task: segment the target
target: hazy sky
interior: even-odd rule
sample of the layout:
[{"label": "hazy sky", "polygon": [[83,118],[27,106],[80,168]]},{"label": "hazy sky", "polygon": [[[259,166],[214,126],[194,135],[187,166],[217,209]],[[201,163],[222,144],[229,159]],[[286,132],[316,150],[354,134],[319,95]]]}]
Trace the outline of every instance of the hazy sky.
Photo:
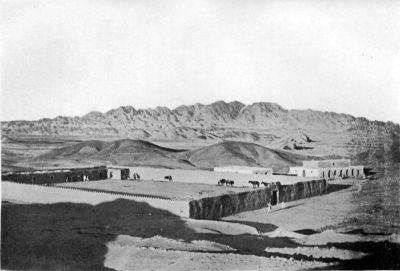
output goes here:
[{"label": "hazy sky", "polygon": [[95,110],[103,112],[122,105],[131,105],[136,108],[163,106],[173,108],[182,104],[209,103],[219,100],[231,101],[238,100],[247,104],[259,101],[276,102],[288,109],[313,109],[346,113],[378,120],[389,120],[400,123],[400,1],[368,0],[269,1],[265,0],[122,0],[36,1],[2,0],[1,5],[1,25],[2,33],[1,54],[1,94],[2,120],[26,119],[30,120],[60,115],[75,116]]}]

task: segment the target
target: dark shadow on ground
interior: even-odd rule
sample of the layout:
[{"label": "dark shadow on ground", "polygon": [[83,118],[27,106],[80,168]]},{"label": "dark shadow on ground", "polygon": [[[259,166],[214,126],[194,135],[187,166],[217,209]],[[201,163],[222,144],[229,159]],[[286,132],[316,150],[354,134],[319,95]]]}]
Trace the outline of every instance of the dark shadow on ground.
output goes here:
[{"label": "dark shadow on ground", "polygon": [[318,232],[313,229],[303,229],[295,231],[294,232],[305,235],[310,235],[318,233]]},{"label": "dark shadow on ground", "polygon": [[[179,239],[189,242],[195,240],[207,240],[230,246],[235,249],[237,254],[256,255],[266,257],[275,256],[300,260],[321,260],[325,262],[337,261],[337,259],[316,259],[302,255],[288,255],[280,253],[265,253],[266,248],[279,248],[288,247],[293,248],[301,246],[293,240],[285,237],[272,237],[245,234],[232,236],[220,234],[198,233],[186,226],[185,220],[166,211],[151,207],[146,203],[136,202],[131,200],[120,199],[95,205],[68,203],[46,204],[20,204],[2,203],[1,224],[1,265],[3,269],[25,270],[111,270],[103,266],[107,249],[106,244],[114,240],[119,235],[127,235],[145,238],[149,238],[158,235],[175,240]],[[341,248],[362,251],[366,251],[373,254],[365,259],[350,261],[342,261],[336,268],[352,267],[361,269],[382,268],[386,269],[399,267],[399,246],[389,243],[359,243],[338,243],[327,245]],[[255,227],[261,231],[268,231],[276,229],[276,225],[241,221],[228,221],[243,224]]]},{"label": "dark shadow on ground", "polygon": [[400,245],[386,241],[381,242],[370,242],[338,243],[328,243],[327,247],[335,247],[341,249],[346,249],[355,251],[359,251],[371,254],[361,259],[357,259],[340,261],[338,265],[335,265],[324,269],[352,269],[361,270],[382,269],[384,270],[393,269],[397,270],[400,269]]},{"label": "dark shadow on ground", "polygon": [[[294,247],[298,244],[287,238],[271,238],[246,234],[233,236],[227,235],[197,233],[186,225],[185,220],[167,211],[154,208],[145,203],[122,199],[113,201],[102,203],[94,206],[87,204],[66,203],[46,204],[18,204],[3,202],[1,217],[2,240],[1,245],[1,266],[6,269],[21,270],[110,270],[104,267],[104,262],[107,249],[106,244],[114,240],[119,235],[127,235],[145,238],[149,238],[158,235],[172,239],[180,239],[189,242],[195,240],[207,240],[230,246],[240,254],[262,254],[266,247]],[[262,229],[277,228],[273,225],[262,225],[261,223],[257,226]]]},{"label": "dark shadow on ground", "polygon": [[327,194],[328,193],[330,193],[338,191],[351,187],[351,185],[339,184],[332,184],[328,182]]},{"label": "dark shadow on ground", "polygon": [[183,235],[191,234],[180,218],[166,211],[154,208],[144,203],[120,199],[93,206],[86,204],[65,203],[47,204],[3,204],[1,216],[2,241],[1,246],[1,258],[2,268],[22,270],[108,270],[103,265],[107,251],[106,243],[115,239],[117,235],[122,234],[143,237],[150,237],[167,232],[170,238],[179,238]]},{"label": "dark shadow on ground", "polygon": [[270,232],[276,230],[278,227],[276,225],[268,223],[267,224],[263,223],[249,221],[231,220],[220,220],[223,222],[237,223],[250,226],[255,228],[259,231],[257,232],[263,233]]}]

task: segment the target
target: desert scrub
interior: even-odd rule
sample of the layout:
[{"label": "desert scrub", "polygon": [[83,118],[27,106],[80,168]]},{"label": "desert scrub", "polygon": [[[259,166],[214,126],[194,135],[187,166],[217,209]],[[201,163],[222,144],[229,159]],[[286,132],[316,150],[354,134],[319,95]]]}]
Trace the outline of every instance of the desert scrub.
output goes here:
[{"label": "desert scrub", "polygon": [[353,194],[353,199],[355,207],[354,214],[356,219],[352,219],[350,223],[354,223],[361,228],[366,232],[373,233],[391,234],[392,233],[400,233],[400,175],[397,174],[396,176],[384,177],[374,180],[370,180],[363,183],[361,189]]}]

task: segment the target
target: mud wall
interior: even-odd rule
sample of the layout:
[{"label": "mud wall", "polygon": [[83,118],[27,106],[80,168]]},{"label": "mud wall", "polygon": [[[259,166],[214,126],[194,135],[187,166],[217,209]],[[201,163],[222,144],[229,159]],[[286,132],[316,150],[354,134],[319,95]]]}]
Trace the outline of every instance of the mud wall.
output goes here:
[{"label": "mud wall", "polygon": [[286,202],[323,194],[327,192],[327,182],[324,180],[314,180],[316,181],[301,182],[290,185],[281,185],[278,183],[275,187],[258,189],[251,191],[234,194],[199,199],[190,201],[189,208],[190,218],[201,219],[216,219],[227,216],[246,211],[254,210],[267,207],[268,203],[273,201],[273,196],[274,190],[277,197],[277,203],[284,201]]},{"label": "mud wall", "polygon": [[327,181],[323,180],[312,180],[314,181],[302,182],[297,183],[290,185],[285,185],[279,186],[279,202],[287,202],[296,200],[309,197],[325,194],[327,191],[327,185],[328,187]]},{"label": "mud wall", "polygon": [[194,200],[190,201],[189,206],[190,214],[190,218],[201,219],[216,219],[238,213],[262,208],[266,207],[268,203],[271,198],[271,193],[270,189],[258,189],[253,191],[249,191],[236,194],[218,196],[214,197],[203,198],[198,200]]},{"label": "mud wall", "polygon": [[106,167],[96,167],[94,168],[84,168],[64,170],[57,170],[25,172],[19,172],[8,174],[2,174],[2,180],[20,183],[31,184],[46,184],[61,183],[66,182],[68,177],[68,182],[74,182],[83,181],[83,175],[89,176],[89,180],[99,180],[107,178],[107,171]]}]

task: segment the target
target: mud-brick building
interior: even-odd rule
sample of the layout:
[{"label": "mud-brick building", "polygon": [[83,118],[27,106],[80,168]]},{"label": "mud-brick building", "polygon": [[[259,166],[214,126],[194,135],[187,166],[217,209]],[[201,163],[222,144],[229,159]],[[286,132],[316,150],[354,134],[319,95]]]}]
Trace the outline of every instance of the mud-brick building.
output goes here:
[{"label": "mud-brick building", "polygon": [[300,177],[311,177],[327,179],[331,179],[348,177],[365,178],[364,166],[360,165],[356,166],[355,165],[351,165],[351,161],[348,159],[335,159],[333,160],[317,160],[303,161],[303,166],[299,167],[290,167],[289,174],[296,175]]},{"label": "mud-brick building", "polygon": [[80,168],[56,169],[36,170],[30,171],[8,172],[2,173],[2,180],[20,183],[33,184],[48,184],[68,182],[73,182],[84,181],[84,177],[90,181],[107,179],[107,168],[104,166],[98,166],[100,167]]},{"label": "mud-brick building", "polygon": [[215,173],[216,172],[234,173],[243,174],[256,174],[267,175],[271,175],[274,173],[273,172],[272,168],[251,167],[241,166],[225,166],[223,167],[216,167],[213,169]]},{"label": "mud-brick building", "polygon": [[130,174],[130,170],[129,168],[111,167],[107,167],[107,175],[109,179],[113,179],[124,180],[129,179]]}]

